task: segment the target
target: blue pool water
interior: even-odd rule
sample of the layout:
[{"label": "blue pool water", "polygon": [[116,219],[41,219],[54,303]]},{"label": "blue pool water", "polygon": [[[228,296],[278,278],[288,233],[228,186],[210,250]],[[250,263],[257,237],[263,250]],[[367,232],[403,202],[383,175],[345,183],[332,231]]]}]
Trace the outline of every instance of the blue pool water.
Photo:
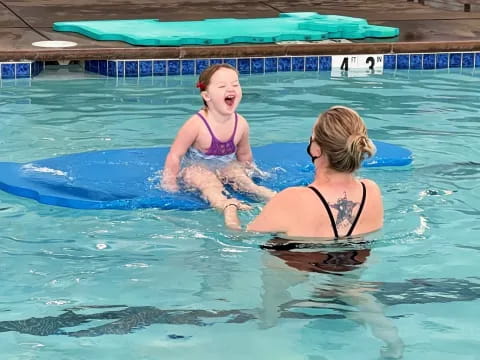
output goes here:
[{"label": "blue pool water", "polygon": [[[366,121],[372,138],[408,147],[416,157],[410,167],[363,169],[359,174],[376,180],[383,190],[386,211],[385,228],[371,237],[371,245],[330,246],[330,263],[323,266],[324,272],[297,271],[310,261],[295,263],[285,260],[288,254],[273,254],[259,248],[269,237],[230,233],[224,229],[220,216],[213,210],[189,212],[146,209],[133,211],[79,210],[48,206],[0,192],[0,339],[2,358],[9,359],[299,359],[378,359],[388,342],[393,353],[404,345],[404,359],[476,359],[480,347],[478,317],[480,290],[479,264],[480,174],[479,125],[480,75],[453,71],[400,72],[362,77],[335,77],[322,73],[290,73],[242,77],[244,98],[239,110],[250,121],[252,145],[306,140],[317,114],[332,105],[343,104],[357,109]],[[138,79],[77,78],[79,73],[46,73],[30,82],[3,82],[0,91],[0,161],[22,162],[88,150],[169,145],[182,122],[201,106],[193,76]],[[255,211],[242,215],[245,222],[254,217]],[[341,271],[353,259],[350,271]],[[326,254],[328,249],[316,249]]]}]

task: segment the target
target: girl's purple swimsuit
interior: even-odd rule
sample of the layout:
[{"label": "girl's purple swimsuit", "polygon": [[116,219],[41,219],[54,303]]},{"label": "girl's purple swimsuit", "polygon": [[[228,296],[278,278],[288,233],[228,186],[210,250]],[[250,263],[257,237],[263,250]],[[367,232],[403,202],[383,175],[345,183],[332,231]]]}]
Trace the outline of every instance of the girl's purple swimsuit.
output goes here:
[{"label": "girl's purple swimsuit", "polygon": [[236,146],[234,142],[234,138],[237,130],[238,116],[235,112],[235,121],[233,133],[227,141],[223,142],[217,139],[207,121],[201,113],[196,113],[202,120],[210,133],[212,140],[209,149],[204,153],[192,147],[189,148],[182,161],[182,168],[193,165],[201,165],[211,170],[215,170],[224,167],[236,159]]},{"label": "girl's purple swimsuit", "polygon": [[206,126],[212,138],[212,141],[210,147],[204,155],[211,155],[222,156],[237,152],[236,151],[236,147],[234,141],[234,139],[236,132],[238,120],[238,116],[235,112],[235,121],[234,128],[233,132],[231,136],[226,142],[222,142],[216,138],[210,126],[204,116],[199,112],[197,114],[202,120]]}]

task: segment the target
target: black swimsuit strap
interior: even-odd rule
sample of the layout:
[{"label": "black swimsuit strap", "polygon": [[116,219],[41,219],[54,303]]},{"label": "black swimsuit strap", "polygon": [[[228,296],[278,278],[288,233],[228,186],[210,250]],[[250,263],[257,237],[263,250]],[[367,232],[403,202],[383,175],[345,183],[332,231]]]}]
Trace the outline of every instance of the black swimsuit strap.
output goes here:
[{"label": "black swimsuit strap", "polygon": [[332,213],[330,208],[327,202],[323,196],[316,188],[312,186],[308,186],[308,188],[315,192],[315,194],[319,197],[323,204],[326,210],[329,217],[334,234],[335,238],[337,238],[339,237],[338,232],[336,226],[335,220]]},{"label": "black swimsuit strap", "polygon": [[364,183],[362,181],[361,183],[363,192],[362,194],[362,198],[360,206],[355,219],[350,228],[346,236],[350,236],[352,233],[356,225],[363,210],[366,199],[366,187]]},{"label": "black swimsuit strap", "polygon": [[[323,196],[319,191],[319,190],[312,186],[308,186],[308,188],[315,192],[315,193],[319,198],[322,202],[326,210],[329,217],[334,234],[335,238],[339,238],[338,232],[333,214],[331,210],[329,205]],[[361,182],[363,194],[362,192],[362,198],[359,209],[355,218],[349,230],[345,236],[347,237],[351,235],[356,225],[363,210],[366,198],[366,188],[365,183]]]}]

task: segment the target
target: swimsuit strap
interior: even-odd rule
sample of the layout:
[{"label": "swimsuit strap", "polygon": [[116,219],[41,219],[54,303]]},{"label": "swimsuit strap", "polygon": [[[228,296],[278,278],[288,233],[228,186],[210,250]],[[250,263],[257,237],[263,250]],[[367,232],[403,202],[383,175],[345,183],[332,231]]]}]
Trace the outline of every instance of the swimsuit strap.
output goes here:
[{"label": "swimsuit strap", "polygon": [[330,208],[327,202],[321,193],[316,188],[312,186],[308,186],[308,188],[312,190],[320,199],[325,207],[330,220],[331,224],[334,234],[335,238],[337,238],[339,237],[334,218]]},{"label": "swimsuit strap", "polygon": [[197,114],[202,120],[206,126],[210,134],[213,139],[217,140],[210,126],[204,116],[199,112],[197,112]]},{"label": "swimsuit strap", "polygon": [[218,143],[226,143],[234,139],[234,137],[236,133],[238,120],[238,115],[236,111],[235,113],[235,119],[234,128],[233,132],[231,136],[227,141],[223,142],[218,139],[214,134],[212,130],[205,117],[199,112],[197,112],[197,115],[202,119],[208,130],[213,140],[214,141]]},{"label": "swimsuit strap", "polygon": [[350,228],[346,236],[350,236],[352,233],[356,225],[363,210],[366,199],[366,187],[364,183],[362,182],[361,182],[363,194],[362,192],[362,198],[360,206],[355,219]]},{"label": "swimsuit strap", "polygon": [[229,140],[233,140],[236,133],[238,121],[238,115],[236,111],[235,113],[235,118],[234,129],[232,134]]},{"label": "swimsuit strap", "polygon": [[[323,196],[319,191],[319,190],[312,186],[307,187],[316,193],[315,194],[319,197],[327,211],[334,234],[335,238],[339,238],[338,232],[333,214],[327,202]],[[351,235],[356,225],[363,210],[366,198],[366,190],[365,183],[361,182],[363,194],[362,192],[362,198],[360,206],[356,216],[349,230],[345,236],[347,237]]]}]

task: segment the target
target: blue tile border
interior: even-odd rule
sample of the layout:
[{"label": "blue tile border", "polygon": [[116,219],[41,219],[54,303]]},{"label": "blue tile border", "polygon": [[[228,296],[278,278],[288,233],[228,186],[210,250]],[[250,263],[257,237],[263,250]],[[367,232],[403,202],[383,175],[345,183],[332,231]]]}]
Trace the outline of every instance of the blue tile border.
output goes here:
[{"label": "blue tile border", "polygon": [[462,68],[473,68],[474,66],[474,54],[472,53],[463,53],[462,56]]},{"label": "blue tile border", "polygon": [[278,58],[276,57],[268,57],[266,58],[265,59],[265,73],[277,72],[278,70]]},{"label": "blue tile border", "polygon": [[435,69],[435,54],[424,54],[423,57],[423,69],[428,70],[429,70]]},{"label": "blue tile border", "polygon": [[450,53],[449,56],[449,68],[457,68],[461,67],[461,62],[462,54],[460,53]]},{"label": "blue tile border", "polygon": [[[84,71],[111,77],[138,77],[184,75],[193,75],[198,76],[204,69],[213,64],[227,63],[238,69],[241,74],[260,74],[282,72],[319,72],[332,71],[332,62],[333,56],[327,55],[297,55],[293,56],[280,56],[225,58],[174,59],[146,59],[104,60],[92,59],[83,61]],[[412,53],[383,54],[383,70],[437,70],[455,68],[475,70],[480,67],[480,51],[471,51],[467,52]],[[0,62],[0,80],[28,78],[33,78],[42,72],[45,67],[44,61],[12,61],[8,62]]]},{"label": "blue tile border", "polygon": [[406,70],[410,68],[410,56],[407,54],[398,54],[397,57],[397,69],[404,70]]},{"label": "blue tile border", "polygon": [[11,79],[18,79],[31,78],[38,75],[42,71],[44,67],[44,63],[40,61],[21,61],[17,62],[0,62],[0,79],[8,80]]},{"label": "blue tile border", "polygon": [[[326,55],[306,55],[301,56],[244,57],[234,58],[192,59],[164,59],[142,60],[110,60],[107,71],[109,76],[127,77],[132,76],[147,76],[192,75],[198,76],[204,69],[213,64],[227,63],[238,69],[240,74],[262,74],[276,72],[317,72],[332,71],[332,56]],[[451,53],[425,53],[387,54],[383,55],[383,70],[430,70],[454,68],[480,68],[480,52],[453,52]],[[85,70],[98,73],[104,72],[101,61],[97,60],[85,61]],[[139,63],[139,69],[123,70],[122,63],[128,64],[131,62]],[[118,71],[110,70],[111,66]],[[153,64],[151,69],[149,64]]]},{"label": "blue tile border", "polygon": [[238,68],[238,72],[241,74],[250,74],[251,70],[251,59],[249,58],[239,58],[238,60],[237,58]]},{"label": "blue tile border", "polygon": [[392,54],[390,55],[384,55],[384,69],[395,70],[397,66],[397,56],[396,54]]},{"label": "blue tile border", "polygon": [[436,56],[436,68],[439,69],[445,69],[449,67],[449,57],[447,53],[437,53]]},{"label": "blue tile border", "polygon": [[423,54],[410,54],[410,69],[415,70],[422,70],[423,68]]},{"label": "blue tile border", "polygon": [[320,56],[319,59],[319,71],[331,71],[332,67],[332,56]]},{"label": "blue tile border", "polygon": [[305,59],[305,71],[318,71],[319,67],[319,57],[317,56],[306,56]]},{"label": "blue tile border", "polygon": [[265,72],[265,59],[263,58],[252,58],[251,61],[251,73],[258,74],[266,73]]}]

